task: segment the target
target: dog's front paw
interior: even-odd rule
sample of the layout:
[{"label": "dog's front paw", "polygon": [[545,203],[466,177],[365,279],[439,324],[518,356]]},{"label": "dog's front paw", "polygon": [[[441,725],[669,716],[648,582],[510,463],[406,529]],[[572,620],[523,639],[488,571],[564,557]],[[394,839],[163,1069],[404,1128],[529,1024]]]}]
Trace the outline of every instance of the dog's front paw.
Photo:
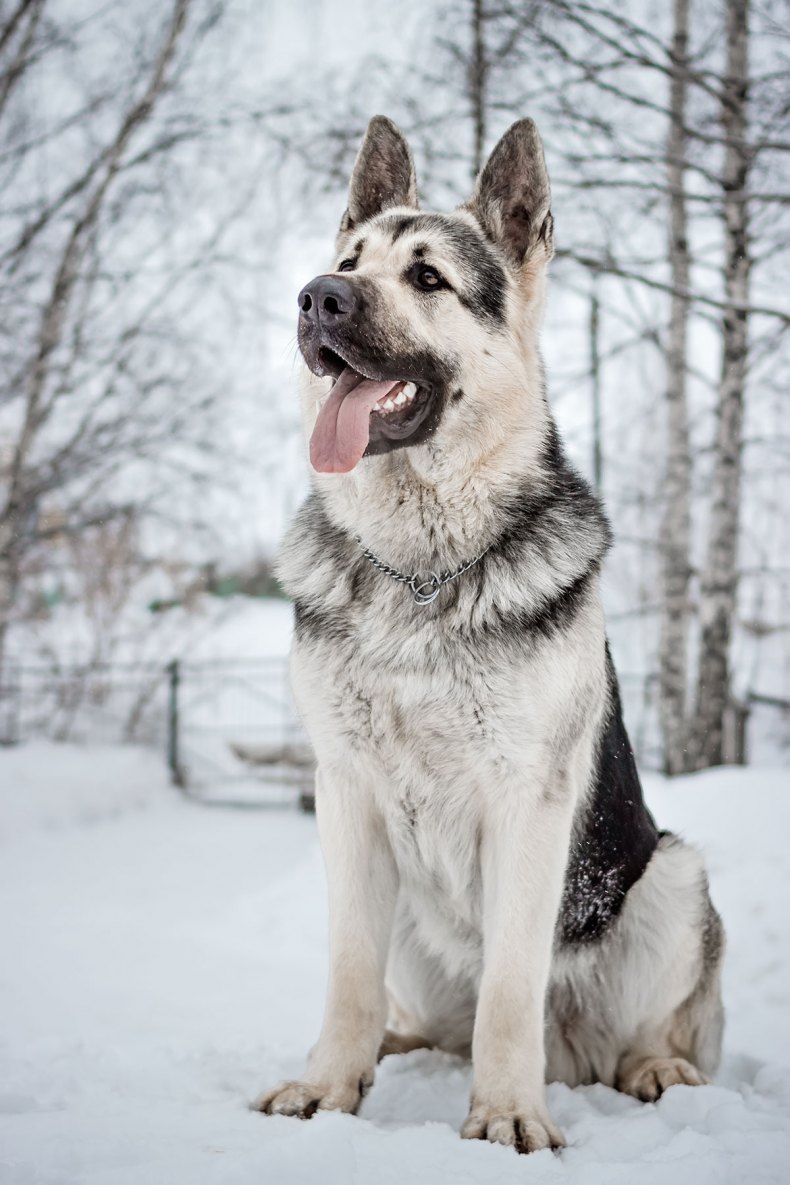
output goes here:
[{"label": "dog's front paw", "polygon": [[470,1112],[461,1129],[461,1137],[467,1139],[482,1139],[514,1147],[521,1154],[550,1148],[556,1150],[565,1147],[565,1141],[560,1131],[553,1123],[545,1110],[527,1107],[515,1109],[481,1105],[473,1102]]},{"label": "dog's front paw", "polygon": [[302,1081],[282,1082],[271,1090],[259,1096],[252,1105],[252,1109],[268,1114],[276,1114],[308,1119],[318,1110],[334,1110],[354,1114],[373,1080],[372,1073],[363,1075],[358,1080],[350,1082],[338,1082],[314,1084]]}]

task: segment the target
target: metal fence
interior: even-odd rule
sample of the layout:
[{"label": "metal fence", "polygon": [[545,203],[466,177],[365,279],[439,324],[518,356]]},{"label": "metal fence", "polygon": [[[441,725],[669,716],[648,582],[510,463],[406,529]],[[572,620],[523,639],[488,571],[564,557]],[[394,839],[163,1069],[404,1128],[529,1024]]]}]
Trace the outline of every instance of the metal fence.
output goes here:
[{"label": "metal fence", "polygon": [[[298,800],[309,807],[313,795],[314,759],[291,698],[286,658],[265,658],[206,661],[177,660],[165,667],[155,664],[92,663],[87,665],[6,665],[0,688],[0,744],[14,744],[37,736],[95,744],[140,743],[158,748],[168,762],[173,781],[192,796],[206,802],[245,806],[286,804]],[[790,700],[750,693],[735,712],[730,761],[759,760],[786,748],[790,734]],[[658,769],[661,764],[656,681],[626,674],[620,677],[627,725],[641,768]]]},{"label": "metal fence", "polygon": [[312,796],[315,759],[292,702],[286,660],[274,658],[204,662],[175,661],[167,669],[167,744],[168,762],[175,782],[214,801],[229,801],[231,795],[238,804],[261,800],[261,786],[269,787],[266,800],[274,803],[291,799],[295,791],[305,805]]},{"label": "metal fence", "polygon": [[97,663],[63,666],[7,665],[0,688],[0,744],[7,745],[42,736],[57,740],[97,744],[140,743],[159,748],[169,765],[173,781],[195,798],[211,802],[245,805],[285,804],[298,799],[309,806],[314,778],[314,760],[291,699],[285,658],[171,662],[167,667],[156,664]]},{"label": "metal fence", "polygon": [[70,740],[93,743],[138,742],[156,744],[163,742],[167,726],[160,707],[163,700],[164,672],[160,664],[89,663],[37,665],[6,663],[0,683],[0,742],[7,745],[41,736],[60,741]]}]

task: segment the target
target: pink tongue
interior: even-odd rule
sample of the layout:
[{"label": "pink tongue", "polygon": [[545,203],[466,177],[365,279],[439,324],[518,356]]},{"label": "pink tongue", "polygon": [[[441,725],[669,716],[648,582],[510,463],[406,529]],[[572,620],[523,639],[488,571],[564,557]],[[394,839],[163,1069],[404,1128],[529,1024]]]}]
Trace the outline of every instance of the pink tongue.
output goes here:
[{"label": "pink tongue", "polygon": [[319,473],[345,473],[351,471],[363,456],[369,440],[369,422],[371,411],[375,404],[397,389],[402,389],[403,383],[390,380],[376,381],[367,379],[347,365],[336,381],[327,399],[320,408],[310,441],[310,458],[312,466]]}]

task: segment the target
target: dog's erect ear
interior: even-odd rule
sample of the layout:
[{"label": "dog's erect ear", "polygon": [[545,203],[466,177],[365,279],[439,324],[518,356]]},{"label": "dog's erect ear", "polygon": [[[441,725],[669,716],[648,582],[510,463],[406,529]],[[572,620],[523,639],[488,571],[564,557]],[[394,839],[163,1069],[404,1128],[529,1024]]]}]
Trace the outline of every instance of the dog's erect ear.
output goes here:
[{"label": "dog's erect ear", "polygon": [[417,207],[416,178],[412,156],[406,140],[395,124],[385,116],[374,116],[369,124],[352,172],[347,209],[341,222],[340,233],[348,232],[388,207],[404,205]]},{"label": "dog's erect ear", "polygon": [[477,218],[488,236],[502,247],[511,263],[519,267],[530,259],[539,247],[549,260],[553,253],[553,221],[550,209],[551,199],[549,179],[545,163],[542,142],[534,122],[530,119],[523,119],[512,125],[496,146],[478,178],[474,194],[467,206]]}]

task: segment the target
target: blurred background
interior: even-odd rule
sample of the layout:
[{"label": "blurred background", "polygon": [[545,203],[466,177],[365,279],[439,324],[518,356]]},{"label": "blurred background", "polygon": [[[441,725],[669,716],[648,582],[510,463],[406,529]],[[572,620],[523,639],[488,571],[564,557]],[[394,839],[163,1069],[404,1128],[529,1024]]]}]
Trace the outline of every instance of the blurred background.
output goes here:
[{"label": "blurred background", "polygon": [[401,125],[414,148],[423,205],[447,209],[468,197],[479,166],[509,122],[529,113],[542,131],[553,188],[557,247],[544,338],[551,401],[573,460],[604,497],[617,540],[604,574],[609,628],[633,741],[644,766],[674,774],[724,763],[786,762],[790,748],[790,332],[790,116],[788,6],[779,0],[591,0],[579,2],[301,0],[1,0],[0,5],[0,741],[140,742],[167,753],[174,779],[208,797],[309,793],[310,761],[286,688],[290,613],[271,572],[278,541],[310,482],[296,402],[295,293],[329,262],[352,160],[370,115],[382,111]]}]

